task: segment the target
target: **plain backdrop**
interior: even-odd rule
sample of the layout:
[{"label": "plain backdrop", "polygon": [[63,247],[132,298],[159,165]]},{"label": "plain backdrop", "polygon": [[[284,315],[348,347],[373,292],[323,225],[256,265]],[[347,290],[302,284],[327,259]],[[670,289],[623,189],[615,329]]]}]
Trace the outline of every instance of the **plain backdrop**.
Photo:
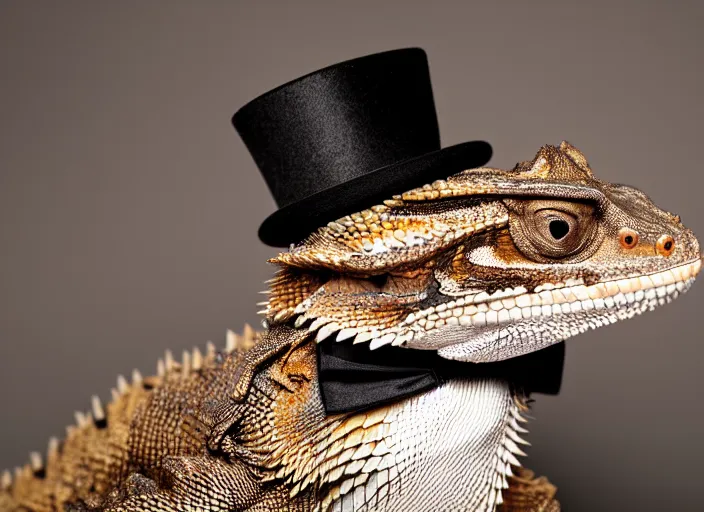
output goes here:
[{"label": "plain backdrop", "polygon": [[[428,52],[443,144],[486,138],[496,149],[491,165],[505,168],[532,157],[540,146],[566,139],[584,151],[599,178],[638,186],[700,235],[704,235],[702,151],[704,14],[703,2],[481,2],[467,1],[241,2],[229,1],[31,2],[3,0],[0,11],[0,468],[25,463],[29,450],[43,450],[49,435],[62,435],[75,410],[87,410],[92,393],[107,399],[116,376],[136,369],[153,374],[156,361],[168,347],[176,353],[211,339],[221,343],[226,329],[258,323],[255,304],[272,270],[265,261],[276,252],[257,241],[256,227],[275,207],[262,178],[229,122],[232,113],[253,97],[300,75],[342,60],[397,47],[420,46]],[[556,482],[566,511],[625,510],[692,510],[701,496],[704,420],[702,405],[704,350],[702,303],[704,284],[695,285],[692,291],[667,308],[569,340],[562,393],[555,397],[536,396],[528,465]]]}]

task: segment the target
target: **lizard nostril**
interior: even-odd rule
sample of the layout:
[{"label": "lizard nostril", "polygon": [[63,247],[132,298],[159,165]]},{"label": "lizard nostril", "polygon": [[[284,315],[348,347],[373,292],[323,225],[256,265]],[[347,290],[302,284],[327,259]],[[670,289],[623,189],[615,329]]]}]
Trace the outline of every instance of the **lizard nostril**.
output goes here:
[{"label": "lizard nostril", "polygon": [[662,235],[658,240],[656,244],[656,249],[657,253],[661,255],[666,257],[671,255],[674,249],[675,245],[674,240],[671,236],[667,235]]}]

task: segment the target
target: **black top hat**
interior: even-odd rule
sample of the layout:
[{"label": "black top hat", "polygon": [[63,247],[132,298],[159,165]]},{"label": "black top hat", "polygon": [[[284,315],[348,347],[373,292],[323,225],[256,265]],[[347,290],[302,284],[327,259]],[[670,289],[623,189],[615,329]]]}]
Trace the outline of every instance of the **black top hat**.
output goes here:
[{"label": "black top hat", "polygon": [[259,237],[266,244],[282,247],[301,240],[318,227],[345,215],[372,206],[393,195],[463,170],[484,165],[492,155],[491,146],[483,141],[468,142],[440,149],[440,140],[426,55],[422,49],[412,48],[379,53],[343,62],[306,75],[260,96],[242,107],[233,117],[233,123],[251,153],[280,208],[260,225]]}]

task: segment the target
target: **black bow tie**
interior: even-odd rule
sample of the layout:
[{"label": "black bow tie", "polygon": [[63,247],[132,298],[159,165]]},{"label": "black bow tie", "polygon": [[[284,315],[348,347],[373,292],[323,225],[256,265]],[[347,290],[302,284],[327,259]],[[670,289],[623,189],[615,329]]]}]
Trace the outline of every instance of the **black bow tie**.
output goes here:
[{"label": "black bow tie", "polygon": [[385,346],[373,351],[365,344],[338,343],[328,339],[318,344],[318,374],[322,398],[327,414],[356,412],[396,401],[434,388],[454,378],[498,378],[506,380],[530,393],[559,394],[564,360],[564,342],[523,356],[495,363],[470,363],[447,360],[430,351],[407,349]]}]

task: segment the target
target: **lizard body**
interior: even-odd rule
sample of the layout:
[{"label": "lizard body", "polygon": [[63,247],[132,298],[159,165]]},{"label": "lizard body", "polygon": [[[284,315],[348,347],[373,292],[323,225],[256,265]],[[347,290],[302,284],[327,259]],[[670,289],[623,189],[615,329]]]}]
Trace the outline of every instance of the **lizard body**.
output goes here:
[{"label": "lizard body", "polygon": [[581,152],[564,142],[558,147],[544,146],[533,159],[509,171],[487,168],[473,169],[395,197],[385,203],[332,222],[272,261],[279,267],[263,312],[267,329],[259,335],[248,328],[242,337],[229,333],[225,351],[186,352],[179,364],[168,353],[154,378],[119,379],[113,401],[105,407],[95,399],[90,415],[80,414],[62,443],[52,439],[45,462],[35,453],[31,463],[0,479],[0,510],[197,510],[201,511],[338,510],[398,511],[407,510],[559,510],[553,485],[519,469],[526,397],[523,390],[504,380],[486,377],[455,378],[432,390],[364,411],[326,415],[321,397],[316,364],[316,341],[364,344],[371,350],[431,350],[448,359],[476,363],[504,360],[542,348],[590,329],[631,317],[674,299],[691,285],[702,264],[698,241],[676,216],[659,209],[638,190],[597,180]]},{"label": "lizard body", "polygon": [[[180,362],[165,361],[163,374],[126,384],[121,378],[114,402],[79,417],[78,425],[69,429],[67,439],[51,448],[45,464],[23,467],[13,481],[12,500],[33,510],[56,510],[70,502],[75,510],[283,510],[412,510],[415,503],[451,503],[446,510],[492,510],[518,463],[525,401],[505,382],[493,379],[455,380],[428,393],[364,413],[325,416],[315,377],[315,343],[311,340],[291,352],[286,360],[280,357],[254,376],[246,400],[234,406],[227,400],[219,402],[216,397],[225,397],[233,382],[231,368],[241,362],[251,338],[231,336],[230,352],[208,352],[200,362],[191,354]],[[551,504],[554,488],[545,484],[532,499]],[[456,494],[458,489],[472,489],[470,493]],[[462,471],[455,470],[460,459]]]}]

